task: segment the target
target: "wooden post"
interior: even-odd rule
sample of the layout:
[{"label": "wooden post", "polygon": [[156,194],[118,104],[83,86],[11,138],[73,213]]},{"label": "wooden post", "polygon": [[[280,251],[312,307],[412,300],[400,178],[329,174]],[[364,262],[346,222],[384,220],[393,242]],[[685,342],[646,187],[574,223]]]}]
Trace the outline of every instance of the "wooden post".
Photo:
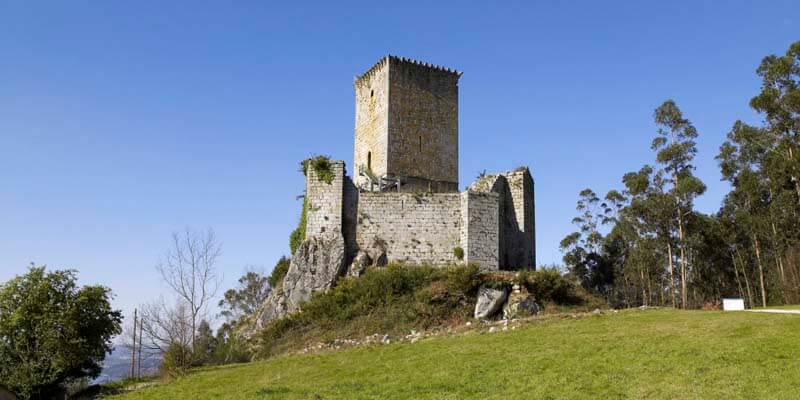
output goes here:
[{"label": "wooden post", "polygon": [[143,318],[139,320],[139,340],[138,357],[139,361],[138,366],[138,372],[137,374],[139,379],[141,379],[141,369],[142,359],[141,355],[142,349],[142,345],[143,339],[142,341],[143,333]]},{"label": "wooden post", "polygon": [[133,341],[131,351],[131,363],[130,378],[133,379],[135,378],[134,372],[135,372],[136,345],[136,339],[137,317],[138,317],[137,313],[137,309],[135,309],[134,312],[133,335]]}]

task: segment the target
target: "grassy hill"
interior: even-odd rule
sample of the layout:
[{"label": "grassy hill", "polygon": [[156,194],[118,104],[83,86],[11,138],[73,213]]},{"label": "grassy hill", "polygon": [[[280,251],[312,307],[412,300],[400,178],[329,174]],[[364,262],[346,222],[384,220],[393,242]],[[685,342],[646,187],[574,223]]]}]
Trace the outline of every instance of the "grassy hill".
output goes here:
[{"label": "grassy hill", "polygon": [[116,397],[122,399],[484,399],[534,398],[539,399],[587,398],[738,399],[768,398],[783,399],[796,398],[800,372],[800,315],[662,310],[608,312],[580,317],[546,317],[511,330],[488,333],[486,328],[456,335],[430,338],[414,343],[393,344],[312,354],[283,356],[259,362],[199,370],[180,380]]}]

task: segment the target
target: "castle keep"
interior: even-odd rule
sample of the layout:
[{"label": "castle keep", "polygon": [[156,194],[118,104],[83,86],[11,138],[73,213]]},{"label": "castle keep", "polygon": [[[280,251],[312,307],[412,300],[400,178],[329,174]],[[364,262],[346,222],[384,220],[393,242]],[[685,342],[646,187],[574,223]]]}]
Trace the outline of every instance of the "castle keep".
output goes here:
[{"label": "castle keep", "polygon": [[355,80],[356,113],[353,176],[348,176],[344,161],[325,161],[323,171],[308,162],[306,170],[306,239],[334,234],[343,236],[345,267],[352,275],[360,265],[394,261],[421,264],[477,263],[484,270],[535,268],[535,250],[534,182],[527,167],[520,167],[509,172],[482,176],[464,191],[459,193],[458,168],[458,83],[461,73],[454,70],[388,55]]}]

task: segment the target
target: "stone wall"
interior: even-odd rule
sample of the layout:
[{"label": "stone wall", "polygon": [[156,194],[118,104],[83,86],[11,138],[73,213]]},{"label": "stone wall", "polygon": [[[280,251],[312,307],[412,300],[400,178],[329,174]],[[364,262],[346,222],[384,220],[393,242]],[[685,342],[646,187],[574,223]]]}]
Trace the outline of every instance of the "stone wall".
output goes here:
[{"label": "stone wall", "polygon": [[522,167],[504,174],[507,180],[513,206],[513,214],[517,230],[514,235],[505,241],[513,246],[518,250],[513,253],[509,252],[509,260],[517,268],[535,268],[536,264],[535,233],[535,218],[534,183],[528,167]]},{"label": "stone wall", "polygon": [[345,175],[345,165],[343,161],[335,161],[330,161],[330,166],[335,178],[329,183],[319,178],[316,169],[309,165],[306,171],[306,191],[307,213],[306,236],[311,237],[327,232],[342,232],[344,203],[343,199]]},{"label": "stone wall", "polygon": [[456,262],[454,250],[458,246],[464,250],[466,262],[479,263],[485,270],[535,268],[535,215],[533,178],[527,168],[519,168],[510,172],[482,177],[462,193],[426,193],[360,192],[346,173],[344,161],[329,161],[334,178],[330,183],[321,180],[313,167],[308,167],[306,195],[308,204],[307,221],[307,238],[329,232],[342,232],[346,248],[345,260],[348,265],[359,249],[368,248],[376,239],[384,241],[389,261],[400,261],[416,264],[448,264]]},{"label": "stone wall", "polygon": [[356,112],[354,158],[353,173],[356,183],[360,185],[363,178],[358,176],[359,167],[369,165],[371,169],[378,177],[387,174],[388,125],[389,105],[389,66],[388,59],[384,58],[363,75],[355,80]]},{"label": "stone wall", "polygon": [[359,247],[366,248],[376,239],[384,240],[389,261],[400,261],[416,264],[448,264],[456,262],[453,249],[460,246],[461,202],[459,193],[435,194],[428,194],[359,192],[357,209],[356,238]]},{"label": "stone wall", "polygon": [[535,268],[535,233],[534,192],[532,176],[527,168],[521,167],[509,172],[483,176],[470,185],[469,190],[480,192],[492,192],[500,195],[499,204],[499,218],[500,222],[499,243],[499,264],[501,269],[510,270]]},{"label": "stone wall", "polygon": [[466,263],[478,263],[482,270],[497,270],[499,266],[499,205],[500,195],[492,192],[477,192],[469,190],[460,194],[461,219],[460,238],[461,245],[464,251]]},{"label": "stone wall", "polygon": [[[458,81],[460,74],[441,68],[394,57],[389,57],[389,85],[388,160],[387,171],[396,176],[422,178],[436,182],[430,186],[432,190],[458,188]],[[409,182],[413,186],[419,186],[413,182]],[[443,182],[452,183],[446,186]]]}]

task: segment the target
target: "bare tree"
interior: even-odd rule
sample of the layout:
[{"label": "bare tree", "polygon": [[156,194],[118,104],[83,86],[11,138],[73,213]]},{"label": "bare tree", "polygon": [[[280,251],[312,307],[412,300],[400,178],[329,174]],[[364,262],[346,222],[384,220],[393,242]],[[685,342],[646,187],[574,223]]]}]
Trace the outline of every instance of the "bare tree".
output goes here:
[{"label": "bare tree", "polygon": [[216,273],[215,265],[221,253],[221,247],[216,241],[214,230],[197,231],[187,228],[181,233],[177,232],[172,234],[172,246],[166,253],[163,261],[156,266],[165,283],[174,291],[180,301],[184,302],[189,311],[191,334],[189,344],[194,342],[197,322],[201,319],[208,305],[215,295],[222,279]]},{"label": "bare tree", "polygon": [[182,301],[177,302],[174,306],[169,306],[162,297],[155,301],[141,307],[142,312],[141,325],[144,333],[142,342],[145,349],[163,354],[173,345],[189,347],[192,336],[191,321],[191,313],[188,306]]}]

